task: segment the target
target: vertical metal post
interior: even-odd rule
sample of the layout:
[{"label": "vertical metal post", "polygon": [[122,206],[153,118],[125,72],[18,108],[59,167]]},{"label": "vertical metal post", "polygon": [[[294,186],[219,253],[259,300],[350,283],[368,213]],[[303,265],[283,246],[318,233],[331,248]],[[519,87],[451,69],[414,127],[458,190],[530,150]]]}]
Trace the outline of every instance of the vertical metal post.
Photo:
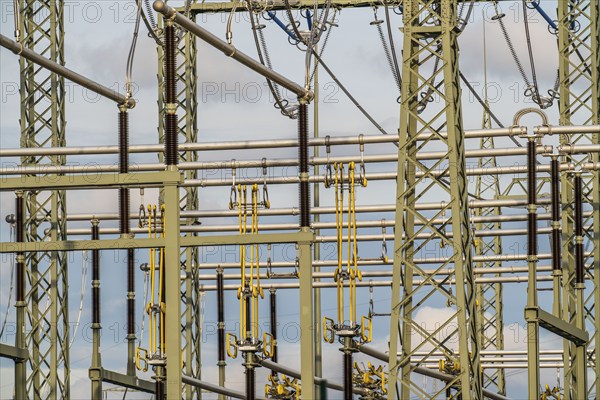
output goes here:
[{"label": "vertical metal post", "polygon": [[[300,357],[301,365],[302,398],[311,399],[315,399],[314,374],[314,323],[312,318],[313,312],[312,262],[311,251],[311,241],[298,243],[300,256],[299,255],[300,269],[299,273],[300,295],[300,347],[301,353]],[[302,231],[308,232],[310,228],[302,228]]]},{"label": "vertical metal post", "polygon": [[[314,314],[313,319],[315,323],[315,377],[322,377],[323,373],[322,364],[322,353],[321,314],[321,288],[314,288]],[[315,57],[314,78],[313,90],[314,94],[313,103],[313,138],[319,138],[319,61]],[[313,205],[315,208],[320,206],[320,182],[315,182],[313,186]],[[313,256],[313,260],[320,260],[321,256],[321,248],[320,243],[314,243]],[[315,164],[313,167],[313,176],[320,176],[320,166]],[[313,157],[319,157],[319,146],[313,146]],[[320,220],[320,214],[315,214],[312,219],[317,224]],[[316,391],[316,400],[321,400],[321,391]],[[320,273],[320,267],[315,265],[314,272]],[[318,44],[315,44],[314,52],[318,52]],[[319,236],[320,230],[315,228],[315,234]],[[321,279],[315,279],[318,283]]]},{"label": "vertical metal post", "polygon": [[[224,303],[223,271],[223,268],[219,266],[217,269],[217,297],[218,319],[218,360],[217,364],[219,371],[219,386],[224,387],[225,385],[225,369],[226,365],[225,348],[225,336]],[[219,400],[225,400],[225,396],[221,394],[219,396]]]},{"label": "vertical metal post", "polygon": [[[412,374],[411,355],[424,345],[448,354],[446,341],[453,336],[458,350],[454,361],[461,360],[457,378],[460,383],[459,396],[466,400],[481,398],[481,371],[479,359],[480,339],[477,330],[471,232],[469,220],[464,150],[464,134],[460,96],[458,57],[456,0],[443,0],[433,3],[427,0],[414,0],[404,3],[403,82],[400,115],[394,254],[390,327],[390,355],[398,355],[398,362],[390,356],[388,390],[391,400],[399,396],[394,392],[400,368],[401,385],[399,397],[406,400],[422,393],[420,379]],[[429,245],[438,247],[445,245],[450,253],[447,261],[437,267],[453,271],[447,279],[457,282],[455,294],[449,291],[446,284],[433,287],[413,286],[414,274],[428,280],[430,276],[414,261],[415,251],[425,250]],[[439,214],[422,213],[415,203],[433,191],[439,197],[441,193],[451,215],[452,237],[433,226],[432,219],[439,218]],[[413,315],[435,299],[438,305],[440,299],[446,300],[453,310],[449,318],[440,322],[439,329],[427,330],[413,320]],[[425,134],[441,137],[436,143],[446,153],[433,163],[421,162],[417,151],[426,151],[427,143],[417,144],[418,134]],[[415,219],[424,223],[431,237],[424,240],[417,237],[414,228]],[[441,101],[429,103],[421,98],[423,93],[435,93],[442,96]],[[447,181],[440,180],[433,172],[442,169],[448,173]],[[430,67],[436,57],[440,57],[440,68],[432,74]],[[438,130],[444,125],[447,129],[447,137],[442,139]],[[442,342],[435,334],[443,329],[447,332]],[[416,171],[423,173],[423,178],[415,179]],[[418,332],[416,343],[413,339]]]},{"label": "vertical metal post", "polygon": [[[96,249],[92,251],[92,275],[91,279],[92,293],[92,348],[92,358],[91,367],[89,372],[91,383],[91,399],[101,399],[103,395],[102,388],[102,367],[100,347],[101,329],[100,291],[100,251]],[[91,231],[91,240],[99,240],[99,221],[95,217],[91,222],[92,226]]]},{"label": "vertical metal post", "polygon": [[[166,313],[165,317],[166,327],[166,352],[167,356],[166,367],[166,399],[179,399],[181,395],[182,383],[181,356],[181,338],[180,329],[172,329],[172,327],[179,327],[181,322],[180,281],[180,229],[179,188],[177,183],[167,183],[164,188],[166,209],[165,226],[165,292]],[[167,170],[174,171],[178,170],[176,166],[169,166]]]},{"label": "vertical metal post", "polygon": [[[26,333],[25,309],[27,304],[25,294],[26,289],[25,280],[25,255],[19,251],[16,255],[16,324],[15,347],[19,349],[24,349],[27,347],[26,342]],[[27,398],[26,383],[26,360],[17,360],[15,363],[15,399]],[[24,212],[24,193],[20,191],[16,193],[16,205],[15,209],[16,219],[16,242],[24,242],[25,237]]]},{"label": "vertical metal post", "polygon": [[536,147],[535,136],[528,136],[527,151],[528,179],[527,185],[528,211],[528,251],[527,255],[528,269],[527,304],[525,314],[525,318],[527,322],[527,343],[528,365],[528,399],[538,399],[540,379],[539,374],[539,324],[537,317],[529,318],[526,310],[536,310],[538,305],[537,295],[536,274],[537,263],[538,259],[537,254],[537,200]]}]

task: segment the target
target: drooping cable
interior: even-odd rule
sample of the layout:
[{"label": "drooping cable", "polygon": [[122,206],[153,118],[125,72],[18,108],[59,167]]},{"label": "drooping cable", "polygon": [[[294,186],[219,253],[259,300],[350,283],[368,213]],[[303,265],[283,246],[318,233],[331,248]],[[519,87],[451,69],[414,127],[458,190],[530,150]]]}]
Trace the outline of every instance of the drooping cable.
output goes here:
[{"label": "drooping cable", "polygon": [[399,92],[401,91],[401,87],[399,78],[399,74],[396,69],[392,55],[393,49],[391,52],[386,39],[381,25],[384,21],[377,19],[377,9],[375,6],[374,11],[374,20],[370,24],[376,27],[387,61],[393,76],[395,82]]},{"label": "drooping cable", "polygon": [[509,50],[521,76],[527,86],[530,86],[530,82],[526,74],[524,69],[518,56],[508,33],[505,25],[503,19],[505,15],[499,12],[497,0],[493,2],[496,16],[492,17],[492,20],[497,20],[500,26],[502,33],[509,48]]},{"label": "drooping cable", "polygon": [[[325,70],[334,81],[340,88],[349,99],[359,110],[382,134],[387,134],[389,133],[382,128],[373,118],[360,104],[350,93],[344,85],[340,81],[335,74],[331,71],[327,65],[320,56],[313,51],[313,53],[318,62]],[[399,144],[393,143],[397,146]]]},{"label": "drooping cable", "polygon": [[402,82],[401,78],[401,74],[395,48],[392,31],[390,17],[387,0],[383,0],[385,15],[388,37],[390,46],[390,50],[392,57],[394,66],[396,82],[400,93],[401,91],[401,86]]},{"label": "drooping cable", "polygon": [[[249,11],[251,26],[259,60],[262,64],[272,69],[271,61],[268,52],[262,31],[262,28],[256,23],[254,13]],[[268,78],[266,78],[267,84],[275,102],[275,108],[279,109],[281,113],[289,118],[294,119],[297,117],[297,106],[290,106],[288,101],[282,98],[281,93],[278,86]]]},{"label": "drooping cable", "polygon": [[69,348],[71,348],[75,340],[80,324],[83,310],[85,294],[89,260],[87,249],[82,255],[82,267],[81,290],[78,313],[74,329],[71,340],[69,344]]},{"label": "drooping cable", "polygon": [[532,76],[534,93],[533,94],[534,100],[537,104],[541,105],[541,101],[537,78],[531,40],[527,10],[527,5],[526,0],[522,0],[522,5],[524,14],[523,18],[526,36],[526,40],[529,58]]},{"label": "drooping cable", "polygon": [[132,96],[132,77],[133,65],[139,32],[142,11],[142,7],[141,0],[136,0],[137,8],[136,18],[134,28],[132,39],[128,56],[126,66],[126,80],[125,85],[126,89],[126,97],[129,98]]}]

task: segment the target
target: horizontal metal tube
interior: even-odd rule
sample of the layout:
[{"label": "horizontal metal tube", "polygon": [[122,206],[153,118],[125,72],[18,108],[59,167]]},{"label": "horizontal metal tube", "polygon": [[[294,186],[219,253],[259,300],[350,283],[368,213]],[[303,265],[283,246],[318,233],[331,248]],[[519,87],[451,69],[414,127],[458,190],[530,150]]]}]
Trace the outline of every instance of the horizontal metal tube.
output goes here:
[{"label": "horizontal metal tube", "polygon": [[[188,143],[182,143],[178,146],[181,151],[209,151],[287,148],[297,147],[297,140],[287,139],[269,140],[229,141]],[[19,156],[66,155],[111,154],[118,154],[118,146],[105,146],[58,147],[0,149],[0,157]],[[309,139],[308,145],[313,147],[320,146],[326,146],[326,140],[331,146],[342,145],[356,145],[362,143],[367,144],[398,143],[398,135],[385,135],[363,135],[315,138]],[[500,128],[498,129],[466,130],[464,134],[465,139],[474,139],[484,137],[502,137],[511,135],[511,129]],[[160,144],[129,145],[129,153],[158,153],[164,151],[164,146]],[[417,136],[417,140],[430,139],[430,134],[422,133]],[[440,136],[444,138],[448,135],[441,131]],[[431,140],[438,140],[437,136]]]},{"label": "horizontal metal tube", "polygon": [[[68,173],[76,169],[80,169],[89,174],[96,174],[100,172],[118,172],[118,166],[106,166],[105,171],[99,171],[99,166],[89,166],[79,167],[69,166],[65,167],[51,166],[44,166],[39,168],[33,167],[25,167],[21,170],[11,170],[3,169],[0,175],[13,175],[26,174],[33,175],[37,174]],[[526,173],[527,168],[518,166],[507,166],[505,167],[467,169],[466,176],[497,175],[517,175]],[[232,186],[232,179],[187,179],[179,187],[217,187]],[[271,185],[288,184],[298,185],[299,181],[298,176],[283,176],[266,178],[266,183]],[[367,180],[374,181],[396,180],[397,172],[366,173]],[[163,164],[140,164],[130,166],[130,172],[151,172],[163,170],[159,168]],[[264,177],[236,179],[236,184],[248,185],[264,183]],[[325,181],[325,176],[309,176],[308,180],[312,183],[320,183]],[[560,171],[573,171],[576,167],[572,164],[561,164]],[[443,171],[436,171],[430,175],[435,178],[446,177],[447,173]],[[543,165],[538,167],[538,172],[550,172],[550,165]],[[600,163],[589,163],[589,170],[600,170]],[[195,170],[182,162],[180,170]],[[414,177],[419,178],[424,177],[424,172],[417,172]],[[152,185],[144,185],[144,187],[155,187]]]},{"label": "horizontal metal tube", "polygon": [[[524,283],[528,282],[528,276],[515,276],[511,277],[476,278],[474,283]],[[295,282],[273,282],[267,281],[262,283],[263,288],[286,289],[299,289],[299,283]],[[392,280],[374,280],[369,282],[363,281],[356,281],[356,287],[391,287]],[[337,282],[321,282],[313,282],[312,288],[337,288]],[[436,280],[430,281],[427,285],[434,283],[437,285],[443,285],[456,284],[454,278],[443,282]],[[535,282],[551,282],[553,277],[551,275],[543,276],[538,275]],[[225,284],[223,290],[235,291],[239,289],[239,284]],[[203,285],[201,290],[208,291],[217,291],[216,285]],[[419,285],[425,281],[421,279],[414,279],[414,285]]]},{"label": "horizontal metal tube", "polygon": [[[184,210],[180,212],[181,219],[194,218],[209,218],[238,217],[238,210]],[[471,200],[468,204],[469,208],[515,207],[525,207],[527,202],[525,200],[507,199],[501,200]],[[80,213],[69,213],[66,217],[68,221],[88,221],[94,218],[102,221],[107,220],[114,220],[118,219],[118,213],[112,213],[90,214]],[[356,206],[356,213],[372,213],[395,212],[395,204],[382,204],[380,205],[360,205]],[[298,208],[272,208],[270,209],[258,209],[258,216],[297,216],[299,212]],[[443,207],[441,202],[433,203],[421,203],[416,205],[416,210],[439,210]],[[324,206],[311,208],[311,214],[335,214],[335,207]],[[550,204],[550,197],[543,197],[538,199],[538,205],[543,206]],[[130,214],[130,219],[137,219],[139,214]],[[347,207],[345,207],[343,212],[347,212]],[[42,219],[41,214],[38,219]],[[509,216],[499,216],[503,218]]]},{"label": "horizontal metal tube", "polygon": [[[82,163],[61,166],[49,164],[25,165],[12,165],[8,167],[3,166],[0,171],[2,175],[12,175],[42,173],[46,174],[53,173],[89,173],[114,172],[119,169],[112,164],[88,164]],[[263,161],[262,159],[234,161],[195,162],[183,162],[179,165],[181,170],[225,170],[270,167],[298,167],[297,157],[292,159],[268,159]],[[362,162],[366,164],[381,163],[396,163],[398,159],[398,154],[384,154],[361,156],[357,155],[353,156],[323,157],[310,157],[308,163],[313,166],[337,163],[358,163]],[[489,157],[495,155],[515,156],[525,154],[521,147],[512,149],[501,149],[481,151],[477,150],[466,151],[464,155],[468,158]],[[164,165],[159,163],[131,164],[131,171],[159,171]],[[422,152],[416,158],[420,160],[436,160],[444,156],[444,152]],[[552,146],[541,146],[537,148],[540,154],[550,154]]]},{"label": "horizontal metal tube", "polygon": [[133,98],[129,98],[116,92],[115,91],[77,73],[29,49],[24,48],[22,44],[15,42],[4,35],[0,35],[0,45],[11,51],[15,54],[24,58],[79,85],[89,90],[113,101],[120,105],[125,105],[130,108],[134,108],[136,103]]},{"label": "horizontal metal tube", "polygon": [[[527,254],[495,254],[491,255],[481,256],[477,255],[473,256],[473,263],[486,262],[511,261],[527,261]],[[219,266],[225,269],[235,268],[239,268],[239,263],[223,262],[216,263],[206,262],[200,264],[199,268],[204,269],[214,269]],[[421,257],[413,259],[415,264],[438,264],[450,260],[446,257]],[[322,267],[332,267],[337,266],[337,260],[314,260],[312,265]],[[386,263],[379,260],[375,261],[359,261],[359,265],[392,265],[391,259]],[[272,263],[272,267],[291,267],[295,266],[295,262],[289,261],[276,261]],[[541,253],[537,255],[539,260],[551,260],[551,253]],[[586,252],[584,256],[589,257],[594,254],[591,252]]]},{"label": "horizontal metal tube", "polygon": [[[384,271],[370,271],[361,271],[362,277],[365,278],[371,278],[392,277],[392,270]],[[313,272],[313,279],[334,279],[335,273],[333,272]],[[194,277],[195,279],[205,281],[214,281],[216,278],[214,274],[200,274]],[[240,274],[224,274],[224,280],[233,280],[238,281],[242,278]],[[260,276],[261,279],[273,279],[277,280],[286,279],[291,279],[288,277],[279,277],[277,276],[270,278],[267,273],[262,273]],[[455,270],[449,271],[440,271],[437,274],[435,271],[431,271],[432,274],[443,276],[444,275],[448,275]],[[505,269],[504,273],[524,273],[528,271],[518,271]],[[552,271],[549,267],[537,268],[537,272]],[[479,276],[485,273],[492,274],[491,272],[479,272]],[[267,268],[264,264],[260,266],[263,270]],[[495,275],[500,273],[494,272]]]},{"label": "horizontal metal tube", "polygon": [[[490,230],[475,230],[474,237],[489,237],[512,236],[520,236],[528,234],[527,229],[495,229]],[[357,235],[357,242],[378,241],[385,239],[389,241],[394,240],[394,234],[390,233],[388,234],[369,234]],[[329,236],[315,236],[315,242],[325,243],[336,242],[338,237],[331,235]],[[67,235],[71,236],[84,235],[87,233],[85,228],[71,228],[66,231]],[[194,226],[184,226],[179,227],[181,233],[199,232],[200,227]],[[119,234],[119,228],[103,228],[100,232],[102,235],[113,234]],[[537,235],[546,235],[551,234],[553,228],[547,227],[537,229]],[[434,233],[424,232],[413,236],[417,239],[429,239]],[[137,233],[142,234],[147,232],[147,229],[141,228],[130,228],[131,233]],[[263,229],[267,231],[297,231],[297,229]],[[452,238],[454,233],[446,231],[445,236]],[[592,227],[587,225],[586,231],[590,231]],[[216,233],[220,231],[217,230],[209,232]],[[158,228],[158,232],[162,231]]]},{"label": "horizontal metal tube", "polygon": [[174,22],[203,41],[254,71],[296,94],[300,98],[310,101],[314,97],[314,93],[308,89],[292,81],[258,62],[244,53],[238,50],[233,46],[222,40],[186,17],[181,14],[161,0],[156,0],[153,4],[153,8],[158,12],[162,14],[168,19],[172,18]]},{"label": "horizontal metal tube", "polygon": [[534,128],[534,133],[537,134],[549,135],[554,134],[589,134],[600,133],[600,125],[573,126],[553,126],[548,125],[544,126],[538,126]]},{"label": "horizontal metal tube", "polygon": [[[183,232],[211,233],[226,232],[239,232],[239,225],[232,224],[224,225],[208,225],[192,226],[188,227],[185,222],[186,217],[182,217],[181,228]],[[521,215],[493,215],[482,217],[472,217],[471,222],[476,223],[501,222],[522,222],[527,220],[527,214]],[[382,220],[371,220],[357,221],[356,228],[390,228],[394,226],[394,219],[384,219]],[[269,224],[263,223],[258,226],[259,231],[265,231],[298,230],[300,226],[296,223],[277,223]],[[311,229],[336,229],[336,222],[317,222],[311,224]],[[439,218],[431,221],[432,225],[446,224],[447,220]],[[83,234],[83,230],[75,228],[66,232],[71,235]],[[539,214],[539,221],[550,220],[551,214]],[[495,236],[487,234],[490,230],[476,231],[476,237],[477,236]],[[113,228],[106,228],[102,230],[102,234],[110,234],[115,233]],[[135,228],[134,233],[144,233],[148,230],[144,228]],[[586,218],[591,216],[592,212],[587,212],[583,214]],[[502,230],[494,230],[494,232],[511,232],[507,229]],[[342,226],[345,228],[349,224],[345,220]],[[132,219],[137,220],[137,216],[132,216]],[[421,226],[422,222],[415,225]],[[477,235],[478,231],[481,235]]]}]

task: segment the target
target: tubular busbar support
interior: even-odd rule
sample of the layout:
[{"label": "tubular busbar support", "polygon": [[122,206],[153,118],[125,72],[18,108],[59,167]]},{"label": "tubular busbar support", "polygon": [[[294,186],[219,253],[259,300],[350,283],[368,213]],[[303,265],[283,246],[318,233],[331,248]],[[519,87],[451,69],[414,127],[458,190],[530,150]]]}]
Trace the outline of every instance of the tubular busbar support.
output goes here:
[{"label": "tubular busbar support", "polygon": [[[218,319],[218,360],[217,364],[219,372],[219,386],[224,387],[225,385],[225,369],[226,365],[225,352],[225,333],[224,310],[224,300],[223,277],[223,269],[219,266],[216,271],[217,273],[217,297]],[[225,396],[221,393],[219,395],[219,400],[225,400]]]},{"label": "tubular busbar support", "polygon": [[[575,295],[577,305],[575,323],[577,328],[585,331],[585,317],[586,313],[585,306],[585,284],[584,277],[585,271],[583,242],[584,238],[583,221],[583,202],[582,179],[581,172],[579,171],[574,174],[574,208],[575,258]],[[577,372],[575,385],[577,389],[577,393],[586,393],[587,389],[587,360],[586,349],[587,341],[576,345],[576,349],[575,368]]]},{"label": "tubular busbar support", "polygon": [[[100,348],[101,330],[100,295],[100,250],[94,249],[92,253],[92,323],[93,343],[91,367],[89,371],[89,375],[91,382],[91,398],[102,398],[102,368]],[[99,240],[99,221],[95,218],[91,220],[91,240]]]},{"label": "tubular busbar support", "polygon": [[551,200],[552,234],[551,238],[553,289],[553,313],[556,317],[561,318],[561,291],[562,279],[561,256],[561,249],[562,243],[560,225],[560,174],[558,154],[551,154]]},{"label": "tubular busbar support", "polygon": [[539,321],[537,317],[531,318],[528,310],[537,310],[538,305],[537,296],[536,268],[538,259],[537,254],[537,210],[536,197],[537,189],[536,166],[536,135],[527,136],[527,154],[528,176],[527,184],[528,212],[528,251],[527,255],[528,267],[527,305],[525,309],[525,318],[527,322],[527,336],[528,372],[528,398],[536,400],[539,396]]},{"label": "tubular busbar support", "polygon": [[[24,253],[18,252],[16,256],[16,324],[15,347],[18,349],[26,349],[26,327],[25,308],[27,304],[25,300],[25,258]],[[27,372],[26,365],[27,360],[15,360],[15,398],[19,399],[23,399],[28,397],[26,390],[26,376]],[[21,191],[16,191],[16,218],[15,220],[16,242],[24,242],[25,237],[24,214],[25,210],[24,203],[24,193]]]}]

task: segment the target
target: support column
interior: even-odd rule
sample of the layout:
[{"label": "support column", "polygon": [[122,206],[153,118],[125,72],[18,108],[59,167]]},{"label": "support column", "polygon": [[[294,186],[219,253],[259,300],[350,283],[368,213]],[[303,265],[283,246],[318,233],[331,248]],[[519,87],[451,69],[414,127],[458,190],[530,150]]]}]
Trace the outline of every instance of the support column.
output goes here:
[{"label": "support column", "polygon": [[[299,259],[300,267],[299,275],[300,293],[300,332],[301,336],[300,345],[300,349],[302,396],[303,399],[315,399],[314,374],[314,323],[312,318],[313,312],[312,262],[311,249],[311,242],[298,242],[300,255]],[[308,232],[309,228],[303,228],[303,231]]]},{"label": "support column", "polygon": [[[164,195],[166,207],[165,226],[165,268],[166,314],[165,318],[166,324],[165,334],[166,338],[166,399],[173,400],[181,398],[182,378],[181,361],[181,337],[180,330],[171,328],[180,326],[181,319],[180,284],[181,280],[180,261],[180,229],[179,220],[180,216],[179,203],[179,188],[177,183],[167,183],[164,189]],[[169,166],[168,170],[177,172],[177,166]]]},{"label": "support column", "polygon": [[[17,349],[27,349],[26,336],[26,328],[25,313],[27,304],[25,300],[26,285],[25,282],[25,257],[23,253],[17,253],[16,256],[16,322],[15,345]],[[23,399],[27,398],[26,382],[27,378],[26,364],[26,360],[17,360],[15,363],[15,399]],[[16,205],[15,209],[16,221],[16,242],[24,242],[25,237],[24,210],[25,201],[23,192],[16,192]]]},{"label": "support column", "polygon": [[[469,221],[462,118],[458,60],[456,0],[433,1],[415,0],[403,3],[404,33],[402,87],[400,119],[396,210],[390,329],[390,355],[388,393],[390,400],[399,397],[406,400],[422,393],[422,379],[412,374],[411,355],[426,346],[448,354],[454,365],[461,366],[455,372],[457,378],[441,390],[459,385],[458,396],[465,400],[481,398],[481,370],[479,360],[479,336],[477,332],[472,254],[472,241]],[[447,261],[440,261],[439,269],[451,271],[445,280],[436,286],[423,285],[413,286],[413,275],[426,280],[432,278],[414,261],[416,253],[430,249],[440,249],[440,244],[448,256]],[[439,307],[440,302],[448,304],[448,318],[441,321],[439,326],[426,328],[415,322],[412,316],[427,306]],[[434,225],[433,221],[441,217],[441,213],[421,212],[416,204],[432,193],[447,205],[443,210],[449,214],[447,226]],[[419,151],[428,151],[432,146],[426,142],[418,143],[417,138],[420,134],[437,137],[436,148],[446,153],[436,161],[424,162],[418,158]],[[449,179],[440,179],[434,172],[447,171]],[[400,368],[400,394],[394,392]],[[414,228],[416,220],[424,225],[417,234]],[[431,73],[434,62],[439,56],[440,66]],[[441,96],[441,101],[427,101],[434,94]],[[447,138],[440,135],[441,127],[447,127]],[[430,233],[427,239],[418,238],[418,233]],[[415,177],[416,171],[424,175],[418,181]],[[452,281],[457,282],[455,287],[449,285]],[[443,339],[439,335],[440,331],[445,332]],[[451,341],[455,350],[448,347]],[[447,234],[450,227],[453,235]],[[398,361],[392,356],[398,354]]]}]

